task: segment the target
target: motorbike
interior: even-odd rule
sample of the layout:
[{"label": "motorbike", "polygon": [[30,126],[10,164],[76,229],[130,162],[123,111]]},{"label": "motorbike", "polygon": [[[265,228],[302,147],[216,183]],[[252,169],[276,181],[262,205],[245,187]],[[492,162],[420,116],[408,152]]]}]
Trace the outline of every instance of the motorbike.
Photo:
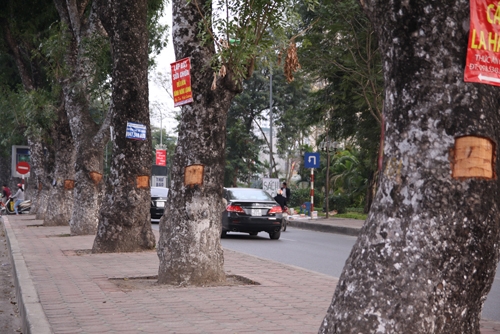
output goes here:
[{"label": "motorbike", "polygon": [[[5,204],[1,200],[0,205],[1,203],[0,211],[0,215],[7,214],[15,214],[14,206],[15,200],[11,198],[9,198]],[[23,214],[29,213],[29,212],[31,208],[31,200],[25,200],[20,203],[18,209],[19,214]]]}]

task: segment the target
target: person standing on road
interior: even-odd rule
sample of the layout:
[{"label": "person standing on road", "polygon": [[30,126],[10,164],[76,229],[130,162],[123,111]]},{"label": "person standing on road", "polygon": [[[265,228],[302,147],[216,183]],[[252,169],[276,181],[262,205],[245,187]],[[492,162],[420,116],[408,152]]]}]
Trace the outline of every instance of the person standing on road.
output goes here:
[{"label": "person standing on road", "polygon": [[11,191],[6,184],[3,184],[2,187],[2,195],[3,195],[2,199],[2,203],[5,204],[10,196],[11,196]]},{"label": "person standing on road", "polygon": [[22,184],[17,184],[18,190],[15,195],[11,196],[12,199],[16,199],[14,206],[14,209],[17,216],[19,214],[18,211],[19,204],[24,201],[25,197],[23,187],[22,189]]},{"label": "person standing on road", "polygon": [[285,197],[285,205],[286,207],[291,197],[291,192],[289,188],[287,187],[287,183],[283,181],[281,189],[283,194],[283,197]]}]

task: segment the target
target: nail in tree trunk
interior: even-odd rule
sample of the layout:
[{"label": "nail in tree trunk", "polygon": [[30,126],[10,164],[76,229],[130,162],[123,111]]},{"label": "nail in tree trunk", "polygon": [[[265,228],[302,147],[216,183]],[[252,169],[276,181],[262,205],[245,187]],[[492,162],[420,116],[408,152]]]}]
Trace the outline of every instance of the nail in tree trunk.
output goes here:
[{"label": "nail in tree trunk", "polygon": [[[202,19],[194,3],[183,0],[174,0],[172,4],[173,10],[173,28],[172,35],[177,60],[189,57],[191,62],[191,81],[194,101],[182,107],[177,146],[172,167],[172,179],[165,213],[160,222],[160,236],[158,254],[160,259],[159,276],[159,283],[184,284],[200,285],[209,282],[218,282],[226,280],[223,268],[223,251],[220,243],[222,202],[222,192],[225,160],[224,160],[227,112],[235,92],[227,88],[232,82],[226,75],[226,82],[219,81],[216,90],[210,90],[214,74],[210,69],[210,61],[214,54],[214,48],[212,44],[203,45],[197,36],[199,25]],[[201,182],[184,182],[187,169],[200,171]],[[208,1],[201,1],[200,8],[206,8]]]},{"label": "nail in tree trunk", "polygon": [[[151,230],[150,213],[150,181],[152,164],[151,147],[151,136],[148,103],[148,34],[146,25],[147,13],[147,0],[111,0],[102,2],[100,16],[111,42],[113,67],[112,76],[112,111],[111,124],[114,133],[112,155],[109,178],[100,213],[98,229],[93,248],[93,253],[106,252],[129,252],[155,248],[155,237]],[[127,121],[146,125],[146,140],[126,139]]]},{"label": "nail in tree trunk", "polygon": [[327,314],[320,328],[321,333],[478,333],[481,308],[493,282],[498,261],[499,229],[500,225],[498,168],[499,88],[488,85],[465,83],[463,79],[469,28],[469,1],[401,1],[361,0],[377,32],[382,53],[385,82],[385,141],[383,166],[379,187],[368,218],[346,263]]}]

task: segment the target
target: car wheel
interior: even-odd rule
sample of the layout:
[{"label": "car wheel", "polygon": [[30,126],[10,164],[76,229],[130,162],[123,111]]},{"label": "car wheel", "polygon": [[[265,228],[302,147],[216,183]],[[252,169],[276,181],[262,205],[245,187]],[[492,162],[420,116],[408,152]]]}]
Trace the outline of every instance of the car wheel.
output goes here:
[{"label": "car wheel", "polygon": [[287,227],[287,221],[285,218],[283,221],[282,230],[283,232],[286,231]]},{"label": "car wheel", "polygon": [[258,232],[249,232],[250,237],[251,236],[255,236],[258,235]]},{"label": "car wheel", "polygon": [[221,233],[221,238],[226,238],[227,236],[227,231],[223,230]]},{"label": "car wheel", "polygon": [[280,238],[281,232],[282,231],[278,231],[276,232],[269,232],[269,235],[270,239],[274,240],[278,240]]}]

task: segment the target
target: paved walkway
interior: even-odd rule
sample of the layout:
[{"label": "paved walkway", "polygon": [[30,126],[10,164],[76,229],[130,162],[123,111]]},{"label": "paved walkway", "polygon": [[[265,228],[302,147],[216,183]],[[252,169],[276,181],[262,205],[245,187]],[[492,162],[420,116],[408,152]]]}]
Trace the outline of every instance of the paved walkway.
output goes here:
[{"label": "paved walkway", "polygon": [[360,230],[364,223],[363,220],[352,219],[336,218],[335,217],[311,219],[307,217],[301,217],[297,215],[289,216],[288,221],[289,226],[300,228],[307,229],[324,232],[336,233],[349,235],[353,236],[357,236]]},{"label": "paved walkway", "polygon": [[[228,274],[242,276],[260,284],[217,287],[163,287],[150,282],[148,287],[136,288],[134,277],[156,276],[159,264],[156,252],[100,254],[89,254],[95,237],[91,236],[69,237],[69,227],[42,227],[42,222],[29,215],[3,217],[15,268],[19,302],[24,324],[23,334],[68,333],[274,333],[316,333],[330,303],[337,282],[335,278],[321,274],[228,250],[225,250],[225,269]],[[500,333],[500,324],[483,320],[481,334]],[[334,224],[319,220],[315,223]]]}]

